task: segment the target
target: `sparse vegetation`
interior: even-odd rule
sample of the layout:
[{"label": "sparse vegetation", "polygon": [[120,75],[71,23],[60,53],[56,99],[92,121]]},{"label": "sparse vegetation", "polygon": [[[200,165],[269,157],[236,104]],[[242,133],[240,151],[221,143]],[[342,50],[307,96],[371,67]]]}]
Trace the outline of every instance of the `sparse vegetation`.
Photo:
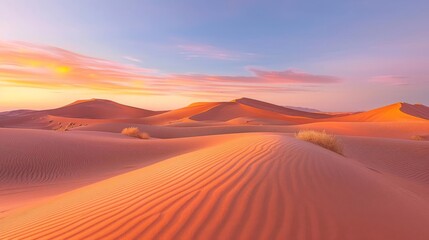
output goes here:
[{"label": "sparse vegetation", "polygon": [[125,128],[120,132],[123,134],[132,137],[143,139],[148,139],[150,138],[149,134],[145,132],[141,132],[137,127],[127,127],[129,128]]},{"label": "sparse vegetation", "polygon": [[420,141],[424,141],[425,139],[423,136],[419,135],[415,135],[410,138],[413,140]]},{"label": "sparse vegetation", "polygon": [[304,130],[300,130],[299,132],[294,135],[298,139],[310,142],[337,153],[342,155],[342,146],[338,141],[335,135],[329,134],[324,131]]}]

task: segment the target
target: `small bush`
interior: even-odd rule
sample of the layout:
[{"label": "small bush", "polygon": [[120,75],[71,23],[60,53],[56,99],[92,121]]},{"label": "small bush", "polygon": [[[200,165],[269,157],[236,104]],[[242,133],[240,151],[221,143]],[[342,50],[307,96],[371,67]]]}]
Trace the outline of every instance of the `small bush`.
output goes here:
[{"label": "small bush", "polygon": [[304,130],[300,130],[299,132],[294,135],[298,139],[310,142],[337,153],[342,155],[342,147],[340,143],[339,143],[334,135],[330,134],[328,134],[324,131]]},{"label": "small bush", "polygon": [[422,136],[418,135],[415,135],[410,138],[413,140],[419,141],[423,141],[426,139]]},{"label": "small bush", "polygon": [[149,134],[145,132],[141,132],[137,127],[127,127],[129,128],[125,128],[120,132],[123,134],[132,137],[143,139],[148,139],[150,138]]}]

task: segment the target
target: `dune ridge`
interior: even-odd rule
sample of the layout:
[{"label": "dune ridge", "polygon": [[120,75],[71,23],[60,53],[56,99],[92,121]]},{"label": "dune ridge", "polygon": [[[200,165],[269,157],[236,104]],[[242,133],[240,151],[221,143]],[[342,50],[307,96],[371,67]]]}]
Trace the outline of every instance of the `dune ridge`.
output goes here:
[{"label": "dune ridge", "polygon": [[90,99],[88,100],[79,100],[60,108],[49,110],[46,112],[50,115],[66,117],[77,118],[102,119],[129,118],[140,118],[149,116],[161,113],[161,111],[153,111],[129,106],[117,103],[109,100],[101,99]]},{"label": "dune ridge", "polygon": [[261,101],[249,98],[244,97],[237,99],[231,101],[239,103],[256,108],[262,109],[264,110],[276,112],[287,115],[294,116],[298,116],[310,118],[323,118],[332,117],[332,115],[327,114],[320,112],[313,112],[303,110],[305,109],[300,110],[281,106]]},{"label": "dune ridge", "polygon": [[53,109],[43,110],[19,110],[0,114],[0,127],[30,128],[43,129],[60,129],[64,130],[68,127],[73,128],[76,123],[76,126],[102,122],[107,120],[112,121],[116,121],[122,119],[137,119],[162,113],[164,111],[153,111],[129,106],[117,103],[113,101],[102,99],[90,99],[88,100],[79,100],[65,106]]},{"label": "dune ridge", "polygon": [[390,105],[368,111],[330,119],[330,121],[342,121],[365,122],[379,122],[402,121],[422,121],[429,120],[429,108],[423,105],[418,104],[414,105],[406,103],[395,103]]},{"label": "dune ridge", "polygon": [[218,125],[296,125],[326,122],[382,122],[425,121],[429,120],[429,107],[419,104],[397,103],[365,112],[355,113],[338,113],[308,112],[280,106],[249,98],[241,98],[226,102],[206,102],[194,103],[182,108],[166,111],[153,111],[124,105],[108,100],[100,99],[80,100],[60,108],[36,111],[30,110],[19,110],[0,113],[0,127],[28,128],[62,130],[68,130],[72,128],[109,122],[122,122],[152,125],[167,125],[183,127]]},{"label": "dune ridge", "polygon": [[261,101],[243,98],[227,102],[208,102],[194,103],[186,107],[170,111],[146,118],[141,122],[143,123],[163,125],[178,121],[182,122],[185,121],[205,121],[226,122],[238,118],[258,119],[259,120],[266,124],[274,123],[277,124],[281,122],[283,124],[293,124],[311,121],[311,117],[325,117],[325,114],[309,113],[297,110],[289,109],[275,105],[261,102]]}]

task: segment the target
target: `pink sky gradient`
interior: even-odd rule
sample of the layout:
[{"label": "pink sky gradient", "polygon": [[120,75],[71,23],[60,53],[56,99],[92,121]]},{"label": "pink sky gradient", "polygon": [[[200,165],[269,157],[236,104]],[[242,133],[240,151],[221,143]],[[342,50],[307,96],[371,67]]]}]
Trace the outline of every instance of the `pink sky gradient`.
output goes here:
[{"label": "pink sky gradient", "polygon": [[154,69],[143,68],[132,65],[127,65],[97,58],[86,56],[59,48],[23,42],[12,42],[0,41],[0,84],[6,87],[33,88],[55,90],[73,89],[95,91],[101,91],[105,94],[140,95],[176,95],[190,97],[199,97],[211,100],[221,97],[232,98],[239,96],[256,95],[271,93],[302,92],[312,91],[304,86],[308,85],[334,84],[341,81],[336,77],[299,72],[292,70],[279,71],[250,68],[248,76],[233,76],[198,74],[187,74],[161,73]]},{"label": "pink sky gradient", "polygon": [[[134,65],[136,63],[141,64],[141,60],[130,57],[122,57],[131,63],[126,64],[84,55],[56,47],[36,44],[25,42],[0,41],[0,85],[3,93],[0,99],[0,110],[8,110],[18,108],[41,108],[54,107],[51,99],[56,97],[52,92],[73,91],[73,95],[66,98],[72,100],[90,97],[99,97],[122,100],[133,105],[130,99],[134,99],[138,96],[153,99],[157,99],[154,106],[143,106],[150,108],[167,109],[177,107],[179,103],[183,105],[196,101],[212,101],[227,100],[245,96],[273,102],[282,105],[281,99],[288,98],[288,105],[297,105],[313,107],[318,107],[310,103],[308,96],[311,95],[312,99],[323,99],[327,102],[337,102],[338,97],[357,90],[353,86],[347,87],[346,81],[340,77],[321,74],[316,74],[293,69],[281,70],[270,70],[265,68],[251,67],[245,68],[247,75],[224,75],[189,73],[165,73],[158,70]],[[409,85],[408,79],[404,77],[395,75],[383,75],[371,78],[365,81],[369,84],[375,84],[373,88],[384,85],[396,87]],[[25,97],[19,100],[19,105],[13,91],[24,93]],[[47,100],[43,100],[42,96],[52,96]]]}]

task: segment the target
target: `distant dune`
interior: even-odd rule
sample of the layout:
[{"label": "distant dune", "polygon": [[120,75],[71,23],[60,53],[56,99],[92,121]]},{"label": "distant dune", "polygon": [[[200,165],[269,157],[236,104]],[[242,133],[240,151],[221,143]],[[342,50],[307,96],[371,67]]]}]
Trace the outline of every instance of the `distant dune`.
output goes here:
[{"label": "distant dune", "polygon": [[139,118],[146,117],[160,113],[159,111],[152,111],[128,106],[117,103],[109,100],[97,99],[92,99],[88,100],[80,100],[73,103],[60,108],[49,110],[48,109],[47,114],[57,116],[76,118],[105,119],[130,118]]},{"label": "distant dune", "polygon": [[247,98],[240,98],[232,101],[235,102],[245,105],[265,110],[279,113],[291,116],[295,116],[311,118],[322,118],[333,117],[330,115],[319,112],[316,113],[316,112],[301,110],[286,107],[280,106],[265,102],[253,99]]},{"label": "distant dune", "polygon": [[0,127],[36,128],[37,129],[59,129],[63,130],[69,128],[95,123],[103,122],[107,119],[110,121],[116,121],[120,119],[138,119],[161,113],[163,111],[154,111],[137,108],[120,104],[109,100],[97,99],[90,99],[88,100],[79,100],[60,108],[36,111],[28,110],[20,110],[8,112],[1,114],[0,112]]},{"label": "distant dune", "polygon": [[358,113],[342,117],[334,118],[330,120],[335,121],[343,121],[366,122],[376,121],[380,122],[401,121],[414,121],[429,120],[429,107],[419,104],[414,105],[406,103],[396,103],[394,104],[372,110],[365,112]]},{"label": "distant dune", "polygon": [[290,125],[323,122],[381,122],[404,121],[420,121],[429,119],[429,107],[419,104],[398,103],[365,112],[355,113],[335,113],[309,112],[280,106],[248,98],[241,98],[226,102],[208,102],[194,103],[186,107],[168,111],[154,111],[127,106],[107,100],[98,99],[80,100],[66,106],[54,109],[37,111],[27,110],[19,110],[0,113],[0,127],[36,128],[41,129],[71,129],[76,127],[109,122],[125,122],[155,125],[198,126],[204,126],[222,123],[236,125]]},{"label": "distant dune", "polygon": [[261,122],[265,124],[294,124],[308,122],[313,118],[320,118],[325,117],[328,115],[311,113],[290,109],[275,105],[266,103],[260,101],[244,98],[240,99],[237,99],[230,102],[219,102],[195,103],[180,109],[174,110],[151,117],[145,119],[147,122],[153,124],[166,124],[173,123],[178,121],[182,122],[191,121],[211,121],[224,122],[231,121],[238,118],[248,118],[247,122],[250,123],[253,121]]}]

